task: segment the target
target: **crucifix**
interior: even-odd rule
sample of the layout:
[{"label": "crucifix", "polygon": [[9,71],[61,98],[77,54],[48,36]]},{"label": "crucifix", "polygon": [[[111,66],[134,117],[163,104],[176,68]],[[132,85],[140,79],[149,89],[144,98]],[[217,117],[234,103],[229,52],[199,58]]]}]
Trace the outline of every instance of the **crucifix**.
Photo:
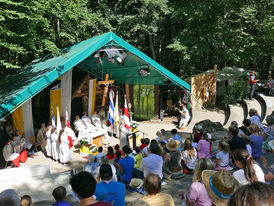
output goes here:
[{"label": "crucifix", "polygon": [[104,90],[102,102],[102,106],[105,106],[105,102],[108,90],[108,88],[109,84],[113,84],[114,82],[114,80],[108,80],[109,76],[109,74],[107,74],[105,75],[105,79],[104,81],[100,81],[99,80],[98,85],[104,85]]}]

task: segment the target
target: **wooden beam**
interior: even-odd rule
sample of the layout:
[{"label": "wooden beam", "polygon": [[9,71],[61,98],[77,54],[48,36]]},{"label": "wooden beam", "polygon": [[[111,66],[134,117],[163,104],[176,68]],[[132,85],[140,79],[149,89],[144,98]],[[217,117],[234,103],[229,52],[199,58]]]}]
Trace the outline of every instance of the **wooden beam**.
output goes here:
[{"label": "wooden beam", "polygon": [[[77,89],[73,94],[71,100],[71,102],[74,98],[78,97],[79,92],[86,82],[87,83],[88,83],[89,75],[90,74],[87,74],[82,82]],[[81,95],[81,92],[80,93]]]},{"label": "wooden beam", "polygon": [[107,74],[105,75],[105,79],[104,81],[100,81],[99,80],[98,85],[105,85],[104,88],[104,90],[102,102],[102,106],[105,106],[105,103],[107,95],[109,84],[113,84],[114,82],[114,80],[108,80],[109,76],[109,74]]}]

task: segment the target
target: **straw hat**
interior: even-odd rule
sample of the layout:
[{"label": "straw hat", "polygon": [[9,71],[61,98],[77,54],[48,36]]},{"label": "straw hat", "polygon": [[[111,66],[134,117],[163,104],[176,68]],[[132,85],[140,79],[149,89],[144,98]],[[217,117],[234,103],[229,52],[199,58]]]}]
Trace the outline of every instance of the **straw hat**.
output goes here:
[{"label": "straw hat", "polygon": [[239,184],[236,179],[232,176],[230,172],[226,170],[212,171],[214,170],[204,170],[202,173],[202,179],[207,191],[209,197],[214,204],[220,206],[226,206],[231,196],[236,190],[239,186]]},{"label": "straw hat", "polygon": [[132,188],[137,188],[137,189],[142,187],[143,185],[143,180],[138,178],[132,178],[130,184],[129,182],[129,186],[134,187]]},{"label": "straw hat", "polygon": [[177,150],[180,146],[180,142],[178,140],[174,140],[172,139],[168,142],[167,146],[166,146],[169,151],[173,151]]}]

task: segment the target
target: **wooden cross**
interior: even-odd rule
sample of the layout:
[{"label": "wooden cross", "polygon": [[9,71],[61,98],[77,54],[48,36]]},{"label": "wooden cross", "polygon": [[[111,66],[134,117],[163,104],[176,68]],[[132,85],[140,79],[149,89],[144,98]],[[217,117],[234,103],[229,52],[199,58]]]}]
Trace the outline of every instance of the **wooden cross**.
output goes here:
[{"label": "wooden cross", "polygon": [[102,106],[105,106],[105,102],[108,90],[108,88],[109,84],[113,84],[114,82],[114,80],[108,80],[109,76],[109,74],[107,74],[105,75],[105,79],[104,81],[100,81],[99,80],[98,85],[105,85],[104,88],[104,90],[102,102]]}]

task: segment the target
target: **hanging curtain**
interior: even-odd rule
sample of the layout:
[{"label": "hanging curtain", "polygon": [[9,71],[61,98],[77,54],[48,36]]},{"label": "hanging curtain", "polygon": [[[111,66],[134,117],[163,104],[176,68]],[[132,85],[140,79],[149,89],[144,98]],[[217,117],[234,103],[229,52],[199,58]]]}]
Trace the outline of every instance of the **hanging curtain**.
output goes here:
[{"label": "hanging curtain", "polygon": [[61,84],[61,107],[59,107],[61,111],[61,117],[65,117],[66,115],[66,109],[67,107],[68,115],[68,119],[70,119],[71,111],[71,104],[72,86],[72,73],[73,69],[71,69],[62,75]]},{"label": "hanging curtain", "polygon": [[22,111],[23,115],[24,130],[24,134],[27,140],[29,140],[30,137],[35,135],[34,133],[33,122],[32,105],[32,99],[29,100],[23,104],[22,108],[23,112]]},{"label": "hanging curtain", "polygon": [[[50,110],[51,112],[51,107],[52,105],[53,111],[55,118],[57,117],[57,109],[56,107],[57,105],[60,109],[61,105],[61,89],[60,88],[54,89],[50,90]],[[51,113],[50,111],[50,122],[52,117]]]},{"label": "hanging curtain", "polygon": [[91,79],[93,80],[89,80],[89,95],[88,110],[88,116],[90,116],[90,118],[93,114],[95,109],[95,107],[96,91],[97,79]]},{"label": "hanging curtain", "polygon": [[23,110],[21,105],[20,107],[13,112],[12,115],[13,126],[15,130],[17,130],[21,133],[19,134],[24,134],[24,129],[23,114]]}]

